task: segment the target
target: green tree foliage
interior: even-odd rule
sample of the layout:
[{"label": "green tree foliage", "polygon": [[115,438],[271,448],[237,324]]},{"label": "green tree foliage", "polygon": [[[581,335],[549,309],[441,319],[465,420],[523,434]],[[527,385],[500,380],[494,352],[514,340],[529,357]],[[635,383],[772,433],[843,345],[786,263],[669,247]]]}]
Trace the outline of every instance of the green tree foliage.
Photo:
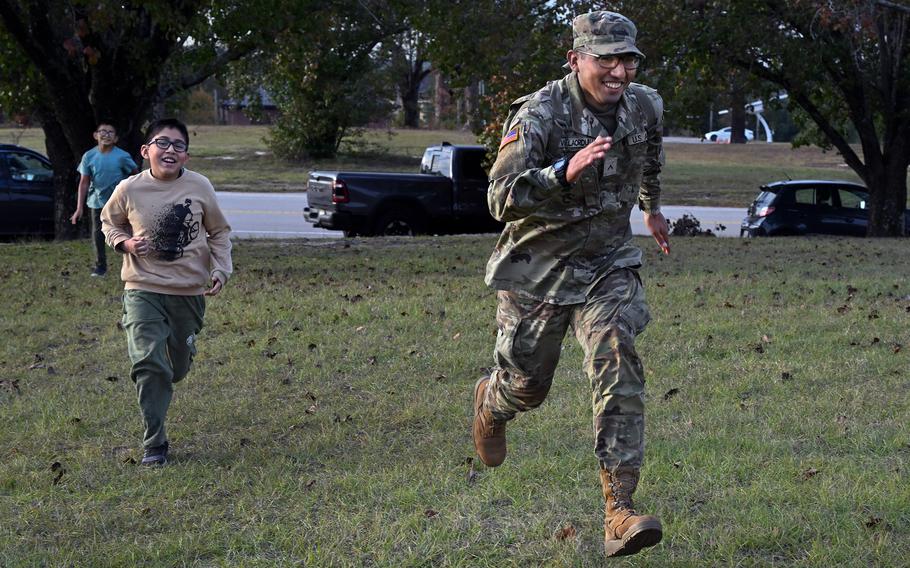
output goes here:
[{"label": "green tree foliage", "polygon": [[401,21],[396,6],[384,1],[370,2],[363,0],[332,0],[318,4],[298,13],[295,23],[278,37],[275,55],[265,54],[265,64],[246,65],[234,74],[235,84],[250,89],[261,82],[266,85],[276,104],[282,111],[273,128],[268,142],[276,155],[289,159],[333,157],[337,152],[341,140],[377,115],[387,114],[394,98],[392,87],[384,78],[387,63],[378,57],[377,47],[381,41],[401,31]]},{"label": "green tree foliage", "polygon": [[5,108],[33,112],[41,122],[55,174],[57,234],[62,238],[73,233],[67,219],[75,207],[76,165],[82,153],[93,145],[92,134],[98,121],[112,121],[118,128],[122,146],[137,158],[144,124],[170,96],[192,87],[250,51],[286,25],[281,0],[218,1],[151,0],[129,3],[106,0],[1,0],[0,13],[0,102]]},{"label": "green tree foliage", "polygon": [[421,84],[430,73],[432,69],[428,60],[427,34],[420,32],[414,28],[413,24],[410,20],[405,23],[407,29],[382,43],[383,56],[388,62],[389,79],[396,86],[398,95],[401,102],[402,123],[404,127],[415,128],[419,126],[419,98]]},{"label": "green tree foliage", "polygon": [[[807,127],[795,141],[836,149],[870,189],[869,236],[895,236],[904,234],[903,212],[907,197],[907,169],[910,164],[910,11],[909,5],[879,0],[657,0],[646,7],[630,8],[630,16],[638,18],[641,27],[661,37],[661,54],[674,62],[664,79],[683,78],[709,71],[711,59],[719,59],[761,81],[765,89],[786,90],[795,119]],[[859,137],[859,152],[848,143],[852,131]]]},{"label": "green tree foliage", "polygon": [[512,101],[541,87],[546,81],[560,78],[566,73],[560,68],[565,61],[565,53],[571,46],[571,29],[566,23],[569,10],[558,2],[542,2],[527,0],[455,0],[432,4],[425,12],[419,25],[430,35],[429,52],[434,65],[445,73],[454,87],[464,87],[482,79],[485,92],[478,110],[480,117],[474,122],[480,126],[480,138],[488,147],[495,149],[501,137],[502,122]]}]

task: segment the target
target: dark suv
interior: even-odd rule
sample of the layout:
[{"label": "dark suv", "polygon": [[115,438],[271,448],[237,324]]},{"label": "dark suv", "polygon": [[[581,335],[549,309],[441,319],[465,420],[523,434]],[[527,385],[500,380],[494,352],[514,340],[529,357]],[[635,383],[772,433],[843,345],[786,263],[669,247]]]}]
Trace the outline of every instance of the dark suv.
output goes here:
[{"label": "dark suv", "polygon": [[27,235],[31,234],[54,235],[54,201],[53,174],[50,163],[43,155],[23,147],[7,144],[0,144],[0,235]]},{"label": "dark suv", "polygon": [[[804,180],[779,181],[761,186],[759,194],[748,209],[748,216],[742,221],[740,236],[766,236],[819,234],[865,236],[868,223],[868,209],[869,195],[865,186],[844,181]],[[910,229],[910,219],[905,211],[905,219]]]}]

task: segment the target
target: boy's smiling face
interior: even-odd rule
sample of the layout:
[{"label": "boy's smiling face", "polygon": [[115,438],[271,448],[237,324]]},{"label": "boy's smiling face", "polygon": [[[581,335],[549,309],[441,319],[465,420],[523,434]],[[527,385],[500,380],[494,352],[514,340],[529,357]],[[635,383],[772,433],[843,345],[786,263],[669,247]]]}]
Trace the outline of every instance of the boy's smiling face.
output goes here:
[{"label": "boy's smiling face", "polygon": [[118,139],[116,130],[111,124],[100,123],[93,135],[93,137],[96,141],[101,149],[106,151],[114,146]]},{"label": "boy's smiling face", "polygon": [[[159,131],[145,144],[141,148],[141,156],[148,160],[152,175],[156,178],[162,180],[173,180],[179,177],[182,169],[189,158],[187,141],[178,129],[170,127],[166,127]],[[174,147],[174,142],[180,146],[180,151]],[[167,146],[162,149],[159,144]]]}]

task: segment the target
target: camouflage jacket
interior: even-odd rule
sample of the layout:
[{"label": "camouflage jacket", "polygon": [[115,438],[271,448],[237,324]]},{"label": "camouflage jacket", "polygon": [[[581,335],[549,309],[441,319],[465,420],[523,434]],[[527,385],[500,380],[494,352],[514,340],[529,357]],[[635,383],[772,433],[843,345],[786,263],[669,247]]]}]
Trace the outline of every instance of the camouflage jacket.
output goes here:
[{"label": "camouflage jacket", "polygon": [[658,211],[660,190],[659,174],[663,163],[662,134],[663,101],[654,89],[633,83],[628,86],[619,103],[612,147],[603,160],[587,168],[568,190],[561,186],[554,172],[553,163],[562,156],[570,157],[593,141],[597,135],[607,136],[605,129],[585,105],[575,72],[513,103],[504,128],[502,145],[491,171],[488,203],[492,216],[507,223],[487,264],[485,281],[489,286],[551,303],[563,305],[584,302],[590,289],[605,275],[618,268],[641,266],[641,251],[631,243],[630,213],[636,201],[644,212]]}]

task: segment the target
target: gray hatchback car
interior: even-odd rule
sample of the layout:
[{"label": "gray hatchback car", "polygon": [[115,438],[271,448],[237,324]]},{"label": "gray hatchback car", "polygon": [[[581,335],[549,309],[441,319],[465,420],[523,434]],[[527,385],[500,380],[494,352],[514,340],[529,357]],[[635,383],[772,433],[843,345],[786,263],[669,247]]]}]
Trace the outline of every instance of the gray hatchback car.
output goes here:
[{"label": "gray hatchback car", "polygon": [[53,172],[49,161],[43,155],[18,145],[0,144],[0,235],[54,235],[54,201]]},{"label": "gray hatchback car", "polygon": [[[865,236],[867,231],[869,194],[865,186],[853,182],[822,180],[791,180],[776,182],[761,186],[760,192],[748,209],[746,218],[742,220],[740,235],[748,237],[817,234]],[[905,222],[910,230],[910,216],[905,210]]]}]

